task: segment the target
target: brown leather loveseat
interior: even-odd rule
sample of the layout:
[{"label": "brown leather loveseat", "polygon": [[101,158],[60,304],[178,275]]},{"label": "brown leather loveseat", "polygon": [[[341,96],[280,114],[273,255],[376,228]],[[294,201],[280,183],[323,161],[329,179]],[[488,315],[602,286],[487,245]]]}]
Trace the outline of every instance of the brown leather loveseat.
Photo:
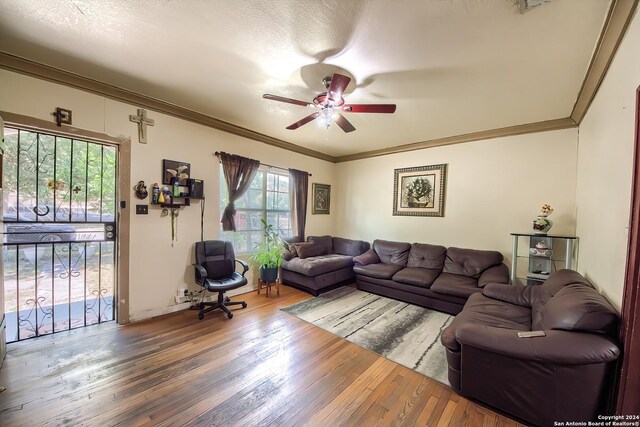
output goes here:
[{"label": "brown leather loveseat", "polygon": [[502,263],[503,257],[500,252],[457,248],[419,243],[409,243],[380,240],[374,240],[371,250],[360,256],[354,257],[356,280],[357,288],[366,291],[429,308],[453,314],[458,314],[470,296],[481,291],[483,287],[489,283],[509,283],[509,272],[507,266]]},{"label": "brown leather loveseat", "polygon": [[[620,353],[615,341],[620,317],[612,305],[580,274],[571,270],[560,270],[551,274],[542,285],[520,286],[490,284],[470,297],[463,310],[443,332],[441,340],[446,348],[450,385],[462,395],[493,406],[533,424],[545,426],[560,422],[598,421],[598,415],[606,415],[616,361]],[[517,336],[519,331],[544,331],[546,336],[526,338]]]}]

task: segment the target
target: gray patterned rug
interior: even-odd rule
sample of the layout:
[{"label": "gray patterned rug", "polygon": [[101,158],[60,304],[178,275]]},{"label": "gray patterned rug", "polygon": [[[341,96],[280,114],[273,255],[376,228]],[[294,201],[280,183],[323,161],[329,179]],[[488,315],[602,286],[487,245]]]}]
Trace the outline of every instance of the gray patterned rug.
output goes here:
[{"label": "gray patterned rug", "polygon": [[282,309],[282,310],[387,358],[445,384],[449,384],[447,378],[447,365],[445,351],[440,341],[441,332],[453,320],[453,316],[369,293],[350,287],[343,287]]}]

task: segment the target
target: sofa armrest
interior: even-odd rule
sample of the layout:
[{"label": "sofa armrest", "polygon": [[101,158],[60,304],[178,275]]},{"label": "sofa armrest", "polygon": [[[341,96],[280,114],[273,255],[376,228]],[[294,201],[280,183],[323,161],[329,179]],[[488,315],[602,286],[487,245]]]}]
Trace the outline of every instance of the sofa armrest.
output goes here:
[{"label": "sofa armrest", "polygon": [[195,269],[195,277],[197,282],[202,284],[207,277],[207,272],[205,268],[202,265],[198,264],[193,264],[193,265]]},{"label": "sofa armrest", "polygon": [[484,288],[488,283],[494,283],[509,284],[509,269],[503,262],[502,264],[495,266],[489,268],[482,272],[478,280],[478,287]]},{"label": "sofa armrest", "polygon": [[554,330],[548,330],[545,337],[523,338],[518,337],[517,330],[506,329],[476,324],[468,324],[458,328],[455,335],[457,340],[462,346],[461,350],[464,354],[464,345],[513,358],[557,364],[568,364],[572,365],[606,363],[614,361],[620,356],[620,351],[616,344],[606,337],[595,334]]},{"label": "sofa armrest", "polygon": [[241,265],[243,269],[242,273],[240,274],[244,277],[246,273],[249,269],[249,265],[244,261],[239,259],[235,259],[235,261]]},{"label": "sofa armrest", "polygon": [[530,301],[531,301],[530,295],[532,291],[533,287],[529,286],[516,285],[500,284],[490,283],[485,286],[482,291],[483,295],[490,298],[526,307],[531,307]]}]

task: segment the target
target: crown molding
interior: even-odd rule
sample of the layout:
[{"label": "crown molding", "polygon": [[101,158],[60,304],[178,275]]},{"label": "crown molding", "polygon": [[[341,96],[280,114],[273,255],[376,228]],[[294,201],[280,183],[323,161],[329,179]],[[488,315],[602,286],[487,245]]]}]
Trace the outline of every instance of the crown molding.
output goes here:
[{"label": "crown molding", "polygon": [[242,137],[262,142],[269,145],[330,162],[335,162],[335,157],[256,132],[174,104],[101,82],[4,52],[0,51],[0,68],[75,88],[112,99],[152,110]]},{"label": "crown molding", "polygon": [[580,124],[593,100],[606,74],[618,48],[631,21],[638,4],[638,0],[613,0],[605,21],[587,72],[572,112],[570,117],[577,123]]},{"label": "crown molding", "polygon": [[337,163],[393,154],[435,147],[462,143],[524,134],[550,131],[578,127],[577,123],[572,118],[564,118],[501,128],[476,132],[460,135],[429,140],[376,150],[338,157],[336,159]]}]

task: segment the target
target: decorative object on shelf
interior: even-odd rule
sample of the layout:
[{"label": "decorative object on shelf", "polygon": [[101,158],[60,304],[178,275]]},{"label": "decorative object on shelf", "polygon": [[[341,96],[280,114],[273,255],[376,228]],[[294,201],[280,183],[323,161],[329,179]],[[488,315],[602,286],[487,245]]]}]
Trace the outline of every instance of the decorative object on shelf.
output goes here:
[{"label": "decorative object on shelf", "polygon": [[160,189],[157,182],[152,185],[152,203],[154,204],[158,204],[160,203],[159,199],[160,195]]},{"label": "decorative object on shelf", "polygon": [[313,183],[312,188],[313,199],[312,214],[330,214],[330,206],[331,186],[329,185],[317,183]]},{"label": "decorative object on shelf", "polygon": [[145,182],[142,180],[138,182],[138,183],[134,188],[136,197],[142,200],[147,198],[148,194],[147,188]]},{"label": "decorative object on shelf", "polygon": [[164,195],[162,191],[159,190],[158,201],[159,204],[161,204],[165,203]]},{"label": "decorative object on shelf", "polygon": [[130,115],[130,121],[138,124],[138,130],[139,142],[145,144],[147,143],[147,126],[154,126],[155,121],[147,117],[147,112],[143,109],[137,109],[137,115]]},{"label": "decorative object on shelf", "polygon": [[174,244],[174,241],[177,241],[178,229],[178,221],[177,221],[180,211],[179,213],[179,208],[175,207],[170,208],[171,224],[171,230],[172,248]]},{"label": "decorative object on shelf", "polygon": [[68,109],[64,109],[59,107],[56,107],[55,111],[51,114],[55,117],[55,121],[58,127],[59,127],[63,124],[71,125],[72,123],[72,111]]},{"label": "decorative object on shelf", "polygon": [[554,210],[549,204],[544,204],[541,209],[541,213],[533,220],[533,229],[535,234],[546,235],[553,225],[553,221],[552,221],[547,218]]},{"label": "decorative object on shelf", "polygon": [[178,185],[184,186],[186,185],[186,181],[190,176],[190,164],[185,162],[175,161],[171,160],[163,159],[162,173],[163,175],[162,184],[169,185],[173,184],[172,178],[178,178]]},{"label": "decorative object on shelf", "polygon": [[537,256],[552,257],[553,255],[553,251],[547,244],[544,240],[541,240],[535,244],[535,247],[530,248],[529,251],[531,255]]},{"label": "decorative object on shelf", "polygon": [[251,255],[250,259],[256,262],[260,267],[260,280],[267,282],[275,282],[278,274],[278,269],[282,262],[282,253],[284,249],[284,244],[279,234],[273,229],[273,225],[269,224],[262,217],[261,221],[264,228],[264,242],[255,242],[256,251]]},{"label": "decorative object on shelf", "polygon": [[394,171],[393,216],[429,216],[444,217],[444,211],[446,176],[447,164],[396,169]]}]

